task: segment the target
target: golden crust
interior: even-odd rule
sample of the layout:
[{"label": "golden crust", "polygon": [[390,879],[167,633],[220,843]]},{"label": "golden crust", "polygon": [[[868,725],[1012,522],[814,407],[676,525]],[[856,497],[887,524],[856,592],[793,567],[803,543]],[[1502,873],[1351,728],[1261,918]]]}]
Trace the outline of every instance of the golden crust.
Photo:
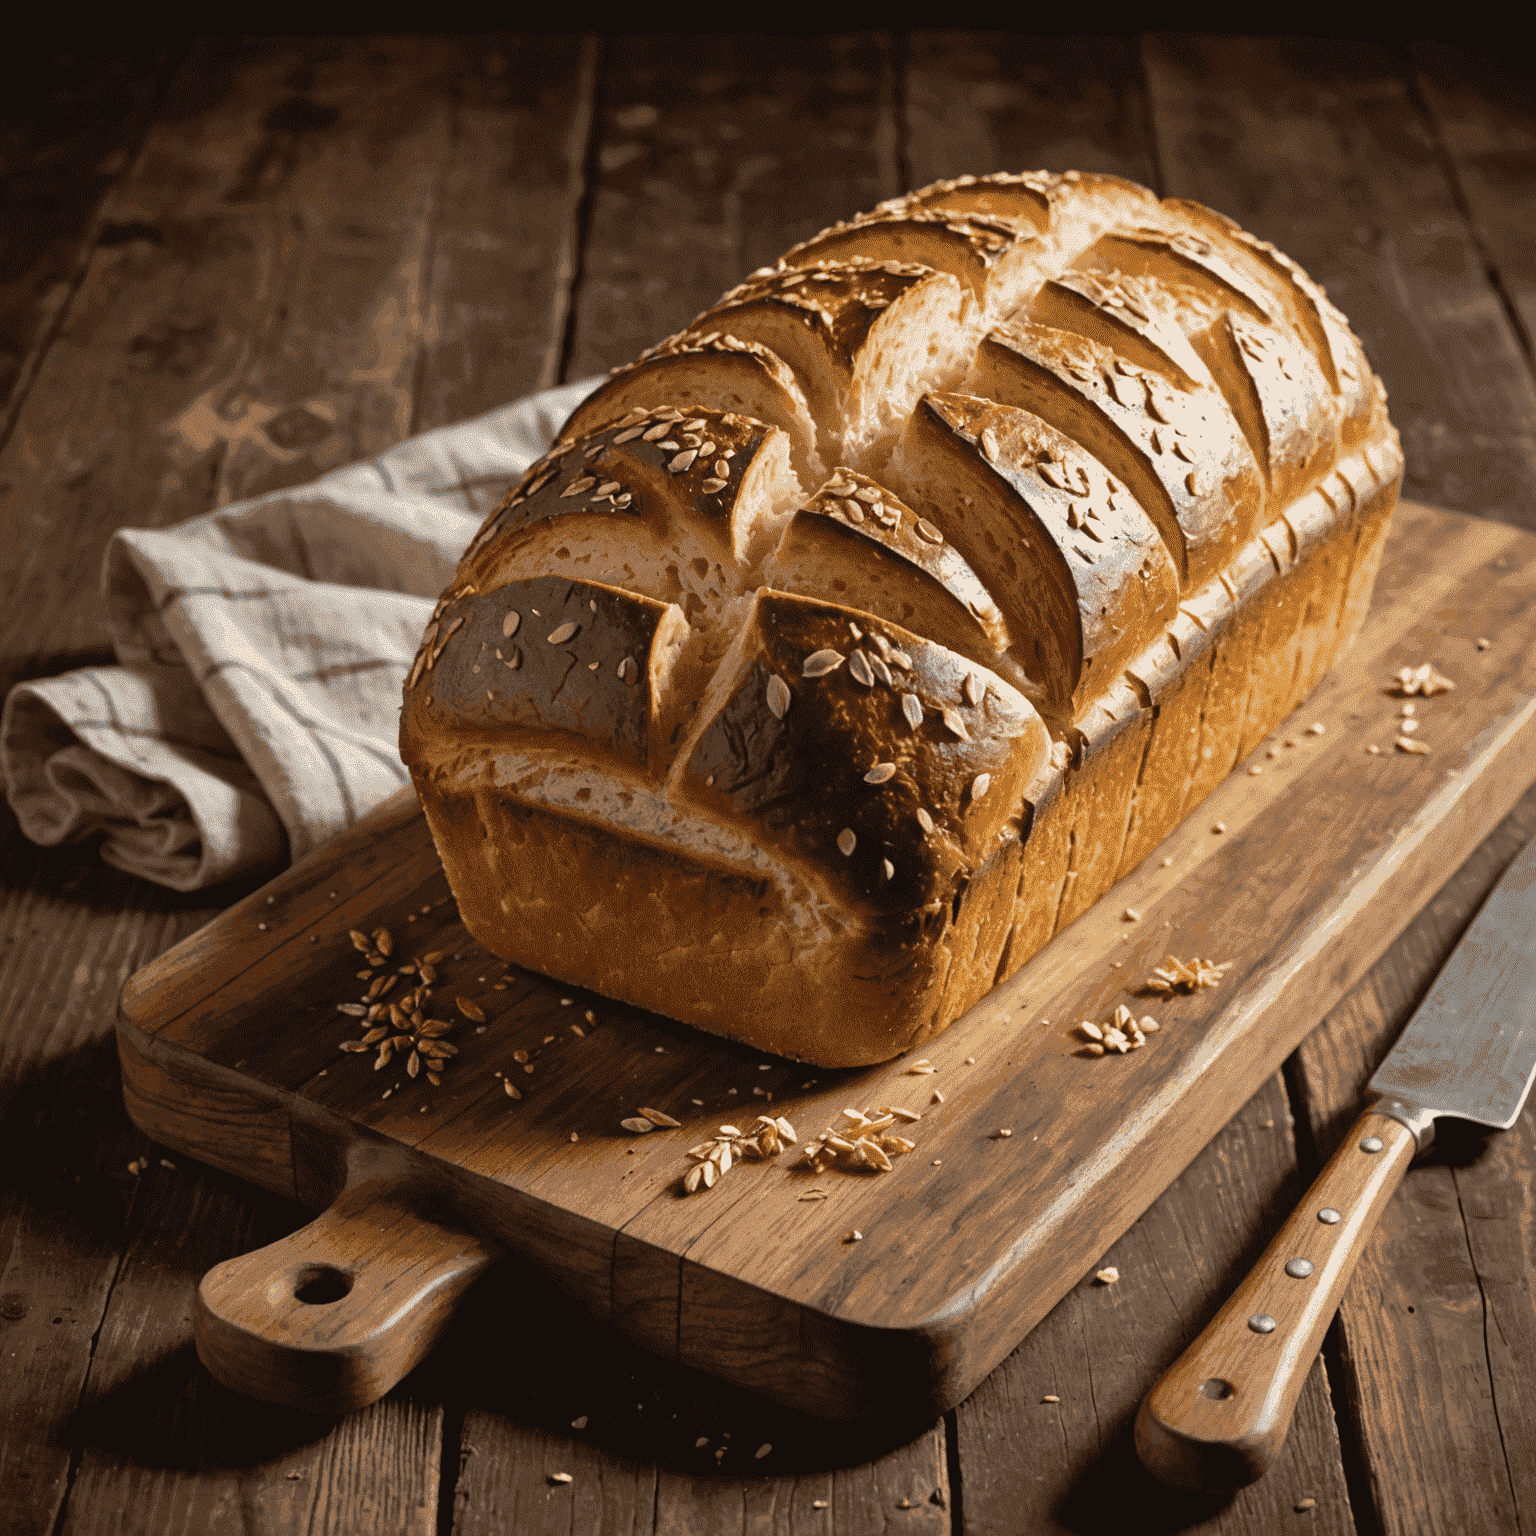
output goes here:
[{"label": "golden crust", "polygon": [[[836,1067],[878,1061],[928,1040],[1127,872],[1312,688],[1361,623],[1403,466],[1380,386],[1343,318],[1295,263],[1219,215],[1110,177],[1032,172],[940,181],[820,232],[599,387],[481,532],[432,619],[408,687],[400,741],[467,925],[490,948],[516,962],[788,1056]],[[501,639],[543,648],[513,668]]]}]

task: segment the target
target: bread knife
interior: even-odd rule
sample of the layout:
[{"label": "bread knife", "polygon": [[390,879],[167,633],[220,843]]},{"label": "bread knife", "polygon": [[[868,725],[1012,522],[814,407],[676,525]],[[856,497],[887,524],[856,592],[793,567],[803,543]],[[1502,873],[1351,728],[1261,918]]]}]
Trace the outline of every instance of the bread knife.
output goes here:
[{"label": "bread knife", "polygon": [[1136,1450],[1147,1469],[1164,1483],[1187,1488],[1230,1489],[1250,1484],[1264,1473],[1282,1448],[1303,1382],[1362,1250],[1413,1158],[1430,1147],[1436,1120],[1447,1115],[1499,1130],[1514,1126],[1536,1075],[1536,843],[1534,838],[1499,880],[1397,1041],[1368,1083],[1366,1108],[1297,1208],[1234,1295],[1142,1401],[1135,1427]]}]

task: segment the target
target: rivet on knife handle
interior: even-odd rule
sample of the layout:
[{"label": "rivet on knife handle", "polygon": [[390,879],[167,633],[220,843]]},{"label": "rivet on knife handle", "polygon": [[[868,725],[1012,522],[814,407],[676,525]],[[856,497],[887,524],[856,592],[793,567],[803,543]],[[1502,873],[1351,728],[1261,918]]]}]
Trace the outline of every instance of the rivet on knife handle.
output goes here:
[{"label": "rivet on knife handle", "polygon": [[1231,1489],[1253,1482],[1265,1472],[1283,1445],[1300,1390],[1365,1244],[1416,1152],[1415,1136],[1400,1120],[1370,1110],[1362,1116],[1242,1285],[1143,1401],[1135,1425],[1135,1443],[1142,1462],[1160,1481],[1185,1488]]}]

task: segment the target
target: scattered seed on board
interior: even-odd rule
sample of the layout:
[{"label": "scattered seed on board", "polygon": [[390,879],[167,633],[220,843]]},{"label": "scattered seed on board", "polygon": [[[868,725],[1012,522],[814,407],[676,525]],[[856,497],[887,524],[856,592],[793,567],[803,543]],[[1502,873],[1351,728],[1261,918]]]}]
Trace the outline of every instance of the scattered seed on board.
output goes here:
[{"label": "scattered seed on board", "polygon": [[564,1472],[556,1472],[549,1474],[549,1481],[553,1484],[571,1484],[574,1480],[571,1474]]},{"label": "scattered seed on board", "polygon": [[1107,1286],[1116,1282],[1120,1277],[1118,1267],[1108,1266],[1096,1272],[1095,1278],[1097,1282]]},{"label": "scattered seed on board", "polygon": [[1144,983],[1146,989],[1165,995],[1172,995],[1175,991],[1188,993],[1216,987],[1231,963],[1218,964],[1197,957],[1185,962],[1171,955],[1165,959],[1163,967],[1154,970],[1151,977]]},{"label": "scattered seed on board", "polygon": [[1049,1404],[1059,1403],[1061,1399],[1058,1394],[1047,1394],[1042,1397],[1041,1402]]},{"label": "scattered seed on board", "polygon": [[762,1459],[772,1452],[772,1444],[766,1442],[759,1447],[755,1453],[755,1459]]},{"label": "scattered seed on board", "polygon": [[843,1239],[843,1243],[852,1243],[864,1240],[862,1232],[857,1229],[850,1229]]}]

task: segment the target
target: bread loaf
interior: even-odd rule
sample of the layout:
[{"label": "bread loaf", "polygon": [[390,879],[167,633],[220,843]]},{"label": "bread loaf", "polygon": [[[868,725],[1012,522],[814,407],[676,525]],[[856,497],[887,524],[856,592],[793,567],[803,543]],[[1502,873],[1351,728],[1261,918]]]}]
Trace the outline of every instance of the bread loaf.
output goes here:
[{"label": "bread loaf", "polygon": [[599,387],[481,529],[434,614],[406,684],[400,741],[466,925],[489,949],[521,965],[786,1056],[834,1067],[876,1062],[925,1043],[1136,865],[1313,687],[1362,623],[1403,465],[1382,392],[1345,320],[1293,262],[1215,213],[1112,178],[1070,173],[969,177],[928,187],[816,235]]}]

